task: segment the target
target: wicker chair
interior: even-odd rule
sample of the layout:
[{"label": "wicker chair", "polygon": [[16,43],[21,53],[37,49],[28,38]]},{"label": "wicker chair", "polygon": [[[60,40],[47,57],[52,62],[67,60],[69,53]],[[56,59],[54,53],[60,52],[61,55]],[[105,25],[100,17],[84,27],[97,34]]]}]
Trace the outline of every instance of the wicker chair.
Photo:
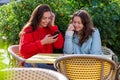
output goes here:
[{"label": "wicker chair", "polygon": [[26,59],[22,57],[19,52],[19,45],[12,45],[8,47],[8,52],[12,55],[14,60],[15,60],[15,67],[22,67],[22,62],[26,61],[24,60]]},{"label": "wicker chair", "polygon": [[52,70],[40,68],[10,68],[12,69],[7,69],[2,71],[2,75],[3,74],[5,75],[1,78],[4,78],[0,80],[68,80],[65,76],[60,73],[57,72]]},{"label": "wicker chair", "polygon": [[118,64],[119,64],[117,55],[109,48],[108,48],[104,46],[102,46],[102,51],[103,51],[105,55],[112,55],[112,60],[116,62]]},{"label": "wicker chair", "polygon": [[54,66],[57,70],[58,71],[67,76],[69,78],[67,79],[74,80],[115,80],[116,71],[116,67],[117,67],[115,62],[111,60],[101,56],[89,55],[67,55],[62,57],[61,57],[56,60],[54,64]]}]

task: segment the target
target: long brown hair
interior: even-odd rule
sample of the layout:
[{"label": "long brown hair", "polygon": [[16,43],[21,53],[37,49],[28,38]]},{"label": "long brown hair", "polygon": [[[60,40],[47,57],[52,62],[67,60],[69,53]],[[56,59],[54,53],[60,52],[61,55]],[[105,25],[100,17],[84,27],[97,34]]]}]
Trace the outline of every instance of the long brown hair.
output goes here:
[{"label": "long brown hair", "polygon": [[39,26],[41,19],[43,16],[44,12],[46,12],[50,11],[51,13],[51,7],[50,9],[49,5],[45,4],[41,4],[43,5],[38,5],[33,11],[29,20],[25,26],[24,26],[19,35],[21,36],[23,34],[27,32],[24,32],[24,29],[27,27],[31,26],[33,30],[33,31],[37,29]]},{"label": "long brown hair", "polygon": [[82,33],[80,30],[81,34],[78,34],[80,38],[81,38],[79,42],[81,46],[85,41],[87,41],[90,36],[92,36],[92,34],[94,31],[94,26],[89,14],[88,13],[88,12],[84,10],[80,10],[78,11],[73,14],[72,20],[73,22],[74,17],[77,16],[81,18],[82,23],[84,27],[83,26]]}]

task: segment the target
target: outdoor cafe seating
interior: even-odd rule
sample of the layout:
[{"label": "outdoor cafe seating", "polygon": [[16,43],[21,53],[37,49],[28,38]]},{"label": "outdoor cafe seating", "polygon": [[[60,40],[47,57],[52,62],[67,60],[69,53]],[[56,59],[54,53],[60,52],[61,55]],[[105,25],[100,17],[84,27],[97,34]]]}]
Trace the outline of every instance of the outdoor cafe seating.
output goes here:
[{"label": "outdoor cafe seating", "polygon": [[[53,64],[55,60],[56,59],[60,56],[63,56],[63,54],[47,54],[49,55],[45,54],[42,54],[39,56],[39,55],[34,57],[34,60],[33,57],[28,59],[23,58],[20,54],[19,51],[19,45],[12,45],[8,47],[8,52],[12,55],[14,60],[15,60],[15,67],[22,67],[22,62],[26,62],[26,61],[30,63],[35,67],[37,66],[33,63],[42,63],[42,62],[46,63]],[[118,59],[116,55],[115,56],[115,52],[114,54],[112,50],[108,48],[103,46],[102,49],[105,55],[111,55],[113,62],[114,60],[117,64],[118,60]],[[43,55],[42,58],[41,60],[40,58],[41,58],[40,56],[42,55]],[[43,57],[48,58],[50,59],[43,59],[44,58]],[[38,57],[39,57],[40,57],[39,59]],[[43,60],[45,61],[42,61]]]},{"label": "outdoor cafe seating", "polygon": [[[26,59],[21,56],[19,52],[19,45],[12,45],[8,47],[8,51],[13,57],[14,60],[15,58],[16,63],[15,67],[24,67],[21,64],[24,62],[30,63],[35,67],[37,66],[34,64],[39,63],[54,64],[56,69],[60,72],[66,76],[71,80],[77,80],[75,79],[84,80],[108,80],[106,79],[110,80],[114,80],[116,73],[118,65],[118,58],[112,50],[106,47],[102,46],[102,51],[103,51],[105,55],[95,57],[95,54],[93,58],[93,55],[86,55],[88,56],[84,55],[84,59],[83,57],[82,59],[83,56],[79,55],[80,56],[76,55],[79,57],[75,57],[75,55],[70,55],[58,54],[43,54],[45,53],[38,54],[30,58]],[[66,57],[66,56],[71,56],[71,59]],[[72,58],[72,56],[74,56],[75,59]],[[92,76],[95,79],[91,79]],[[81,76],[78,74],[82,74]],[[62,59],[63,57],[65,59]],[[74,65],[71,64],[75,63],[74,64]],[[61,59],[59,59],[60,57]],[[83,66],[80,66],[81,65]],[[89,78],[86,78],[87,77]]]}]

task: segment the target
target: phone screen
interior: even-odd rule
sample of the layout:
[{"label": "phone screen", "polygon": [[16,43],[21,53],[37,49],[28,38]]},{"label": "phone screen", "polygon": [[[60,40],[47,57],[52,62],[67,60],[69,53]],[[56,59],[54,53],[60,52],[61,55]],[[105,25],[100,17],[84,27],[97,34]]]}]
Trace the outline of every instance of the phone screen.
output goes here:
[{"label": "phone screen", "polygon": [[[53,36],[60,33],[61,32],[57,31],[55,32],[54,32]],[[57,35],[55,38],[54,36],[54,39],[58,37]]]}]

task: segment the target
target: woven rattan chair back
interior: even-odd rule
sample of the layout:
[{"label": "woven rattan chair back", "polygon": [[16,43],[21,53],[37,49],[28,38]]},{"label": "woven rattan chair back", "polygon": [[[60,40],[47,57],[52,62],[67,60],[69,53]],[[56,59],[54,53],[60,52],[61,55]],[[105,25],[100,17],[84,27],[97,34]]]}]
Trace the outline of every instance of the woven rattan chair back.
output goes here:
[{"label": "woven rattan chair back", "polygon": [[3,72],[4,76],[2,80],[68,80],[65,76],[60,73],[59,73],[55,71],[46,69],[38,68],[11,68],[13,69],[9,69],[3,70]]},{"label": "woven rattan chair back", "polygon": [[117,56],[111,49],[104,46],[102,46],[102,50],[105,55],[112,55],[112,60],[115,61],[118,65],[119,61],[118,63],[118,57]]},{"label": "woven rattan chair back", "polygon": [[22,67],[22,62],[26,61],[24,60],[26,59],[22,57],[19,52],[19,45],[12,45],[8,47],[8,52],[12,55],[15,62],[15,67]]},{"label": "woven rattan chair back", "polygon": [[102,51],[103,51],[105,55],[115,55],[115,53],[110,49],[104,46],[102,46]]},{"label": "woven rattan chair back", "polygon": [[101,56],[85,55],[67,55],[62,57],[61,57],[56,60],[54,64],[54,65],[57,70],[58,71],[62,73],[67,76],[70,80],[114,80],[115,75],[116,71],[116,65],[114,61],[104,58],[100,57]]}]

